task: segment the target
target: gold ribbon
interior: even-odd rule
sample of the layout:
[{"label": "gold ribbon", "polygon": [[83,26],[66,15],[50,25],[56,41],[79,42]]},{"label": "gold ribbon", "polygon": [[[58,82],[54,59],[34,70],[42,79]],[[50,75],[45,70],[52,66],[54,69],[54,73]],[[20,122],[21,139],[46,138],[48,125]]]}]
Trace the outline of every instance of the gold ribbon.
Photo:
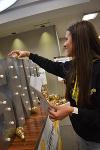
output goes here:
[{"label": "gold ribbon", "polygon": [[77,75],[76,78],[74,86],[72,93],[72,98],[76,101],[76,105],[78,101],[79,91],[77,80]]}]

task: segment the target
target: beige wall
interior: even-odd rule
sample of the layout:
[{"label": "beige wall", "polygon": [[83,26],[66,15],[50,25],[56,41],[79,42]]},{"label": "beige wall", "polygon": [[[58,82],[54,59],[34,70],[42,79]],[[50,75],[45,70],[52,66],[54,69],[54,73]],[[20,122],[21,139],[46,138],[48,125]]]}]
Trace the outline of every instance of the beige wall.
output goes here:
[{"label": "beige wall", "polygon": [[[57,41],[55,29],[55,26],[51,26],[49,27],[43,28],[26,32],[19,34],[13,35],[7,36],[9,37],[1,38],[0,41],[0,51],[2,51],[6,53],[11,50],[14,49],[22,49],[27,50],[25,49],[32,51],[30,52],[36,53],[40,55],[50,59],[53,60],[54,57],[58,57],[59,55],[59,53]],[[62,83],[58,83],[57,78],[57,77],[48,73],[46,73],[47,77],[48,86],[50,94],[52,93],[56,93],[61,95],[63,94]]]}]

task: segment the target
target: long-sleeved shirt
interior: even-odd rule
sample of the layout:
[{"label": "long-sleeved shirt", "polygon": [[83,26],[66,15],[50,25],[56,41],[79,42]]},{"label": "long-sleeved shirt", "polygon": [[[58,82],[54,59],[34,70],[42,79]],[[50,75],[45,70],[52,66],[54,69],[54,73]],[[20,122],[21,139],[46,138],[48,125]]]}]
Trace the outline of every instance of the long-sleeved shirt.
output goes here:
[{"label": "long-sleeved shirt", "polygon": [[[70,101],[72,107],[78,107],[78,114],[74,114],[70,115],[70,119],[73,127],[76,133],[81,137],[88,141],[92,141],[95,142],[100,143],[100,60],[98,60],[93,63],[92,79],[90,97],[89,97],[91,101],[92,104],[91,107],[87,106],[77,106],[75,100],[72,99],[71,95],[70,95],[68,100]],[[30,53],[29,59],[30,59],[44,69],[48,72],[53,74],[57,76],[59,76],[65,79],[66,79],[66,74],[69,70],[71,66],[71,61],[68,62],[68,61],[64,63],[60,62],[54,62],[50,60],[43,57],[39,56],[36,54],[34,54]]]}]

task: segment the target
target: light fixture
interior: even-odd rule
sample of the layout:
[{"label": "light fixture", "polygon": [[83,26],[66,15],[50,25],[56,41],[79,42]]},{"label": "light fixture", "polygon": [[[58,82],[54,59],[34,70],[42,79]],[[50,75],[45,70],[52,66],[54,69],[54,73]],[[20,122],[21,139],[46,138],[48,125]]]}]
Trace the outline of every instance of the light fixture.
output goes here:
[{"label": "light fixture", "polygon": [[0,0],[0,12],[1,12],[8,8],[16,2],[18,0],[8,0],[10,1],[6,0]]},{"label": "light fixture", "polygon": [[17,79],[18,78],[17,74],[16,76],[13,76],[13,79]]},{"label": "light fixture", "polygon": [[23,96],[25,96],[25,93],[20,94]]},{"label": "light fixture", "polygon": [[7,111],[11,111],[11,107],[7,107],[5,108]]},{"label": "light fixture", "polygon": [[97,37],[100,39],[100,36]]},{"label": "light fixture", "polygon": [[5,141],[9,141],[7,142],[11,141],[11,138],[6,138]]},{"label": "light fixture", "polygon": [[9,66],[10,69],[13,69],[15,67],[13,66]]},{"label": "light fixture", "polygon": [[2,104],[6,104],[7,102],[5,99],[2,103]]},{"label": "light fixture", "polygon": [[1,80],[3,77],[4,79],[4,75],[0,75]]},{"label": "light fixture", "polygon": [[27,90],[27,87],[22,88],[25,90]]},{"label": "light fixture", "polygon": [[14,95],[19,95],[19,93],[17,92],[15,92]]},{"label": "light fixture", "polygon": [[19,85],[16,87],[20,88],[23,86]]},{"label": "light fixture", "polygon": [[14,125],[14,121],[10,121],[9,123],[10,125]]},{"label": "light fixture", "polygon": [[16,32],[13,32],[10,34],[15,35],[16,35]]},{"label": "light fixture", "polygon": [[98,14],[97,11],[96,13],[92,13],[84,15],[82,19],[83,20],[88,20],[95,19]]}]

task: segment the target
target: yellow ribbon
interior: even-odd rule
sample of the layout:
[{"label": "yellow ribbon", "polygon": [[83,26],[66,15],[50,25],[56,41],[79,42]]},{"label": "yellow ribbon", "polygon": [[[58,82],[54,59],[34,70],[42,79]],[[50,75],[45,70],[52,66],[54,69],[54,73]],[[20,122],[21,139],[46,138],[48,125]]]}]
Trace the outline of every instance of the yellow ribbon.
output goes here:
[{"label": "yellow ribbon", "polygon": [[76,105],[78,101],[79,91],[77,80],[77,76],[76,75],[76,79],[72,93],[72,98],[76,101]]}]

